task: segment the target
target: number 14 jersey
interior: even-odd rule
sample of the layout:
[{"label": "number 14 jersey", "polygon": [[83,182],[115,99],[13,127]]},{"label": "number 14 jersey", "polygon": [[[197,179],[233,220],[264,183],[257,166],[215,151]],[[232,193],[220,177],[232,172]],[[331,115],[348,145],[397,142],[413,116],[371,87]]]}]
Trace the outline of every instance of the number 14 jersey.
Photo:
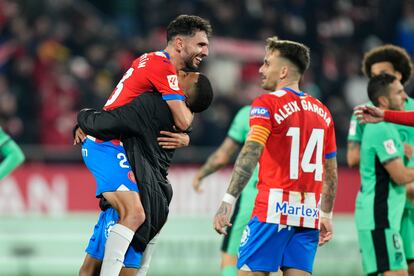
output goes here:
[{"label": "number 14 jersey", "polygon": [[257,185],[258,192],[252,217],[256,216],[260,221],[264,222],[311,228],[319,228],[319,211],[324,171],[323,173],[325,159],[336,157],[336,146],[334,126],[330,112],[320,101],[302,92],[297,92],[288,88],[280,90],[260,96],[254,100],[250,113],[250,126],[265,128],[264,132],[270,132],[259,162],[259,181]]}]

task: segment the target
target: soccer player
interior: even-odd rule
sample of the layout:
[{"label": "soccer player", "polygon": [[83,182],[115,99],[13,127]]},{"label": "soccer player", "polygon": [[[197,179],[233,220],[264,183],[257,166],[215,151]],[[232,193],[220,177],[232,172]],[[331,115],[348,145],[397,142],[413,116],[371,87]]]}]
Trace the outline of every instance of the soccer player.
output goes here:
[{"label": "soccer player", "polygon": [[[138,230],[125,256],[126,275],[134,275],[141,262],[142,252],[146,249],[146,245],[161,229],[165,222],[168,215],[168,206],[172,196],[172,189],[166,177],[169,165],[174,151],[161,148],[156,141],[161,130],[173,131],[174,121],[166,103],[162,99],[159,94],[150,92],[141,95],[128,104],[110,111],[97,112],[93,110],[84,110],[79,113],[78,118],[79,126],[85,133],[106,141],[111,139],[120,138],[123,144],[137,182],[141,199],[147,215],[145,222]],[[87,256],[81,269],[82,275],[93,275],[99,267],[103,254],[104,246],[107,241],[107,232],[119,218],[118,213],[115,209],[103,207],[104,211],[101,214],[87,249]],[[204,75],[192,72],[187,74],[186,79],[196,83],[192,89],[186,90],[187,98],[186,102],[192,112],[201,112],[210,105],[212,98],[212,92],[210,83]],[[101,158],[88,151],[83,151],[85,160]],[[87,138],[84,143],[88,144],[94,142]],[[180,71],[180,82],[183,83],[181,76]]]},{"label": "soccer player", "polygon": [[[412,72],[412,64],[408,53],[403,49],[394,45],[386,45],[374,48],[365,54],[362,64],[362,69],[365,75],[369,78],[380,74],[385,73],[395,76],[403,84],[407,83],[410,79]],[[401,236],[403,241],[405,253],[410,273],[414,274],[414,206],[409,197],[414,189],[413,184],[407,186],[407,198],[404,212],[401,224]],[[348,137],[348,152],[347,150],[348,165],[352,167],[359,167],[360,153],[360,144],[364,130],[364,125],[358,122],[354,114],[351,119]],[[405,164],[409,167],[414,167],[414,159],[412,155],[412,148],[414,145],[414,129],[409,127],[401,126],[396,126],[401,139],[404,144],[405,152]],[[414,110],[414,99],[405,95],[406,100],[404,106],[404,110]],[[385,111],[388,112],[402,112],[400,111]],[[370,107],[373,104],[369,103]],[[378,108],[374,106],[371,108]]]},{"label": "soccer player", "polygon": [[[369,78],[384,73],[392,74],[404,84],[407,83],[411,76],[412,70],[412,64],[408,53],[403,49],[394,45],[387,44],[383,46],[377,47],[365,53],[362,63],[362,70],[365,76]],[[356,167],[359,165],[360,155],[360,143],[364,127],[363,125],[359,124],[354,114],[351,118],[348,136],[347,157],[347,162],[350,167]],[[414,100],[408,97],[405,108],[409,110],[414,109]]]},{"label": "soccer player", "polygon": [[[232,226],[228,228],[228,235],[225,236],[222,243],[222,251],[221,276],[237,276],[237,270],[236,266],[237,262],[237,255],[243,231],[251,216],[255,198],[257,194],[258,168],[256,167],[255,171],[240,196],[235,207],[231,222]],[[233,156],[238,152],[245,141],[249,131],[249,122],[250,106],[243,106],[238,112],[234,118],[226,137],[220,147],[209,157],[207,161],[198,171],[193,181],[193,187],[197,192],[201,192],[201,183],[202,179],[218,170],[228,164]]]},{"label": "soccer player", "polygon": [[0,180],[4,179],[8,175],[16,168],[24,162],[25,157],[22,151],[18,145],[12,140],[8,134],[6,134],[0,127],[0,153],[3,159],[0,163]]},{"label": "soccer player", "polygon": [[236,162],[228,189],[214,218],[214,228],[218,233],[226,234],[225,227],[230,225],[229,220],[234,202],[248,181],[259,160],[259,169],[258,194],[256,198],[251,220],[245,229],[240,246],[238,263],[239,275],[267,275],[280,269],[287,275],[311,275],[314,258],[318,244],[322,245],[332,239],[332,212],[337,184],[336,148],[334,126],[329,110],[321,102],[299,90],[299,82],[310,61],[309,49],[304,45],[293,41],[281,40],[273,37],[267,39],[266,51],[264,62],[259,71],[262,76],[262,88],[270,92],[254,99],[250,113],[250,132]]},{"label": "soccer player", "polygon": [[[197,16],[180,15],[167,26],[167,45],[164,50],[145,54],[135,60],[120,81],[104,106],[104,110],[110,110],[125,105],[144,92],[155,91],[161,93],[172,113],[175,126],[180,130],[186,130],[191,124],[193,116],[185,104],[185,96],[178,82],[177,75],[177,70],[198,68],[204,57],[208,56],[208,38],[211,33],[211,26],[206,20]],[[119,140],[109,141],[104,143],[98,139],[91,137],[93,141],[83,144],[82,151],[100,157],[93,162],[86,162],[87,167],[94,175],[97,180],[96,197],[103,197],[119,212],[119,221],[111,228],[105,248],[105,253],[102,268],[101,275],[117,275],[122,268],[124,256],[136,230],[145,222],[148,212],[143,207],[133,175],[124,150]]]},{"label": "soccer player", "polygon": [[[397,129],[394,124],[384,123],[374,125],[366,125],[362,135],[360,172],[361,176],[361,188],[357,195],[355,215],[356,224],[362,257],[363,269],[365,274],[407,275],[407,263],[401,238],[400,231],[406,196],[406,190],[404,185],[414,181],[414,168],[407,168],[404,164],[404,146]],[[402,110],[407,97],[400,81],[394,76],[387,74],[381,74],[370,79],[368,86],[368,96],[372,103],[381,109]]]}]

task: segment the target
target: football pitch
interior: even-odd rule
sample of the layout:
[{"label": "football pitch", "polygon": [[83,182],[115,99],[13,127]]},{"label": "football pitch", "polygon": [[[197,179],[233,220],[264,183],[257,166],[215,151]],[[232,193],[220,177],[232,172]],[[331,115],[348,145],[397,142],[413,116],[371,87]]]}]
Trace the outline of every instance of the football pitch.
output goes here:
[{"label": "football pitch", "polygon": [[[85,255],[84,250],[92,233],[98,214],[83,214],[72,214],[60,217],[31,216],[11,217],[2,217],[0,221],[0,274],[5,276],[14,275],[37,275],[76,275]],[[152,259],[149,276],[196,275],[219,275],[220,251],[221,238],[215,233],[212,227],[212,217],[203,215],[190,217],[176,216],[171,216],[161,234]],[[357,276],[362,274],[356,234],[352,215],[337,215],[334,219],[334,240],[319,249],[316,257],[313,275],[319,276],[338,275]]]}]

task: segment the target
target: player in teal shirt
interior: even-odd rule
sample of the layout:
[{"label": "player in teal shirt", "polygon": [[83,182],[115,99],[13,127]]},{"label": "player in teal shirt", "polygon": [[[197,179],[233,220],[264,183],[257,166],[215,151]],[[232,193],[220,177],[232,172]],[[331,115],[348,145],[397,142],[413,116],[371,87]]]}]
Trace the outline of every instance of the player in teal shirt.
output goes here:
[{"label": "player in teal shirt", "polygon": [[[391,272],[398,273],[403,273],[408,269],[400,234],[400,228],[405,202],[406,194],[404,185],[414,181],[414,169],[406,168],[403,163],[404,155],[404,146],[395,125],[387,123],[372,125],[366,125],[363,133],[361,143],[361,160],[360,164],[361,186],[356,202],[355,218],[364,271],[366,274]],[[388,74],[383,74],[370,79],[368,86],[368,95],[374,105],[382,109],[404,110],[404,103],[407,98],[402,85],[396,77]]]},{"label": "player in teal shirt", "polygon": [[[236,269],[238,251],[243,231],[251,216],[257,192],[256,186],[258,179],[258,168],[257,166],[248,183],[241,194],[236,205],[232,219],[232,226],[228,228],[228,235],[224,237],[221,249],[223,253],[222,262],[222,276],[237,276],[237,267]],[[201,191],[201,180],[207,176],[215,172],[229,163],[234,155],[240,150],[247,137],[248,133],[250,129],[249,124],[250,106],[246,106],[241,108],[234,118],[226,137],[221,146],[210,156],[205,164],[200,168],[195,177],[193,182],[193,186],[196,191]]]},{"label": "player in teal shirt", "polygon": [[6,134],[0,127],[0,152],[4,160],[0,164],[0,180],[8,175],[16,168],[21,164],[22,164],[25,158],[23,153],[19,146],[12,140],[8,134]]},{"label": "player in teal shirt", "polygon": [[[412,66],[410,58],[406,51],[399,47],[392,45],[387,45],[375,48],[365,54],[362,68],[365,75],[370,78],[381,73],[387,73],[395,76],[404,84],[410,79],[412,71]],[[405,255],[408,263],[410,273],[414,273],[414,205],[409,199],[406,199],[405,206],[401,223],[401,228],[400,232],[403,242]],[[355,167],[359,165],[360,154],[359,150],[362,137],[364,131],[365,125],[359,124],[354,114],[351,119],[348,136],[348,144],[347,159],[349,167]],[[414,147],[414,128],[400,125],[395,125],[401,139],[404,144],[408,144]],[[407,97],[404,108],[407,110],[414,110],[414,99]],[[404,157],[405,164],[409,167],[414,167],[414,157],[412,154],[410,158]],[[414,189],[412,183],[410,188],[408,185],[407,188]],[[368,104],[373,105],[370,101]]]}]

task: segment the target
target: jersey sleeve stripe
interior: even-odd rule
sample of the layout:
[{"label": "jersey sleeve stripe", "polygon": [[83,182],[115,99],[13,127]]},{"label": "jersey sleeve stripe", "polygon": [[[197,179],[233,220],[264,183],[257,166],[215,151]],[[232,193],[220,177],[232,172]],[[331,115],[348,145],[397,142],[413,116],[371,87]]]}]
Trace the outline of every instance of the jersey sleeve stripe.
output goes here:
[{"label": "jersey sleeve stripe", "polygon": [[184,101],[185,100],[185,96],[177,94],[167,94],[162,96],[163,100],[167,101],[172,100],[180,100]]},{"label": "jersey sleeve stripe", "polygon": [[325,155],[326,160],[327,159],[331,159],[330,158],[336,157],[337,153],[336,152],[332,152]]},{"label": "jersey sleeve stripe", "polygon": [[255,141],[263,145],[265,145],[268,138],[270,134],[270,130],[267,129],[267,128],[257,125],[253,125],[251,128],[250,132],[247,139],[249,141]]},{"label": "jersey sleeve stripe", "polygon": [[267,139],[262,138],[254,136],[249,136],[246,141],[254,141],[262,145],[265,145],[267,140]]}]

